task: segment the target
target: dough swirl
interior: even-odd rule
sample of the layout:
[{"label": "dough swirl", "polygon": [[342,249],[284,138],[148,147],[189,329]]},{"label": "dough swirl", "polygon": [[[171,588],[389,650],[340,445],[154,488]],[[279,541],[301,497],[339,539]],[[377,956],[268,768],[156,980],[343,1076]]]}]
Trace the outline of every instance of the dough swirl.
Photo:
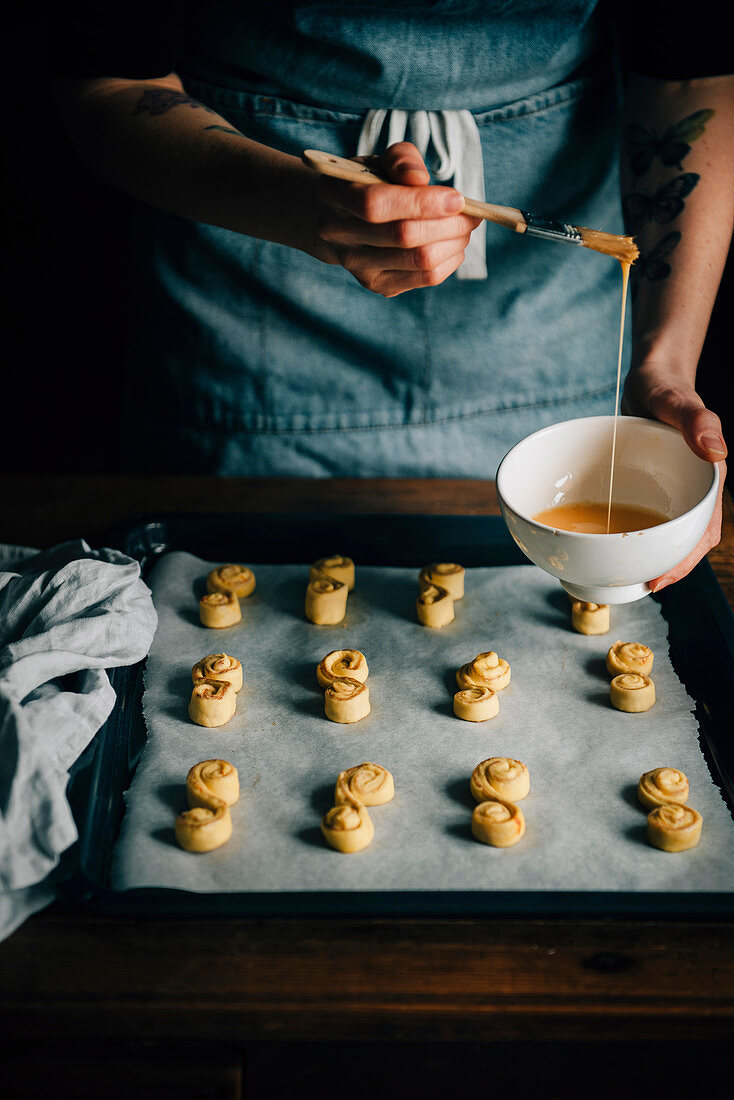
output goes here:
[{"label": "dough swirl", "polygon": [[639,802],[648,810],[670,803],[686,803],[689,796],[689,782],[685,774],[677,769],[666,767],[660,767],[647,772],[640,777],[637,790]]},{"label": "dough swirl", "polygon": [[419,592],[428,587],[433,584],[429,572],[429,566],[424,566],[420,571],[418,576]]},{"label": "dough swirl", "polygon": [[424,567],[419,578],[419,585],[423,576],[429,579],[431,583],[446,590],[454,601],[463,599],[465,592],[465,568],[456,563],[434,562]]},{"label": "dough swirl", "polygon": [[374,827],[365,805],[354,799],[350,799],[331,808],[323,818],[321,824],[321,829],[327,843],[333,848],[342,853],[355,853],[367,847],[373,839]]},{"label": "dough swirl", "polygon": [[198,725],[206,727],[218,727],[229,721],[236,712],[236,691],[230,682],[211,679],[204,679],[196,684],[193,688],[188,708],[188,714],[192,721]]},{"label": "dough swirl", "polygon": [[192,667],[192,680],[195,685],[205,679],[226,681],[232,684],[235,692],[239,692],[243,685],[243,672],[241,663],[238,659],[224,653],[206,655]]},{"label": "dough swirl", "polygon": [[646,645],[635,642],[624,643],[618,640],[608,650],[606,661],[606,666],[609,673],[613,677],[623,673],[634,673],[648,677],[652,671],[654,656],[652,651]]},{"label": "dough swirl", "polygon": [[310,621],[318,625],[335,625],[342,621],[346,613],[348,589],[346,584],[336,579],[320,574],[314,579],[309,581],[306,592],[305,605],[305,614]]},{"label": "dough swirl", "polygon": [[439,629],[453,621],[455,617],[454,602],[449,592],[444,588],[433,584],[422,587],[416,601],[416,608],[419,621],[424,626],[435,629]]},{"label": "dough swirl", "polygon": [[360,802],[367,806],[383,805],[392,800],[394,796],[394,782],[392,774],[380,765],[368,762],[344,770],[339,774],[335,789],[335,801],[337,805],[354,801]]},{"label": "dough swirl", "polygon": [[199,602],[199,609],[200,619],[203,625],[212,628],[224,628],[235,624],[241,621],[242,616],[238,598],[232,593],[215,592],[204,595]]},{"label": "dough swirl", "polygon": [[255,574],[247,567],[240,564],[232,563],[221,565],[210,571],[207,577],[207,593],[221,592],[234,595],[239,599],[247,598],[254,590],[256,585]]},{"label": "dough swirl", "polygon": [[525,833],[525,820],[521,809],[512,803],[496,799],[488,799],[475,807],[472,816],[471,826],[474,837],[482,843],[501,848],[510,847],[519,841]]},{"label": "dough swirl", "polygon": [[336,679],[346,677],[358,680],[363,683],[367,680],[369,672],[368,664],[364,655],[361,651],[354,649],[334,650],[325,656],[317,667],[316,674],[319,685],[326,688]]},{"label": "dough swirl", "polygon": [[344,724],[350,724],[361,720],[370,713],[369,689],[366,685],[351,677],[342,677],[334,680],[325,690],[325,715],[332,721]]},{"label": "dough swirl", "polygon": [[647,826],[647,836],[650,844],[666,852],[678,852],[688,850],[696,846],[699,842],[702,830],[702,817],[697,811],[686,805],[669,803],[655,807],[648,815]]},{"label": "dough swirl", "polygon": [[348,590],[352,591],[355,586],[355,567],[354,562],[351,558],[340,555],[334,555],[318,559],[310,568],[310,580],[314,580],[323,575],[333,578],[346,585]]},{"label": "dough swirl", "polygon": [[479,655],[471,661],[461,667],[456,674],[457,686],[462,689],[474,686],[481,687],[487,687],[496,692],[502,690],[510,683],[511,671],[509,663],[492,650]]},{"label": "dough swirl", "polygon": [[177,842],[184,850],[197,853],[213,850],[226,842],[232,834],[232,824],[229,807],[239,799],[239,782],[237,770],[228,761],[213,759],[200,762],[190,769],[186,781],[187,799],[190,809],[177,816],[175,823],[175,834]]},{"label": "dough swirl", "polygon": [[499,711],[499,699],[497,693],[489,688],[472,686],[456,692],[453,698],[453,707],[454,713],[457,717],[466,721],[477,722],[483,722],[497,715]]},{"label": "dough swirl", "polygon": [[573,628],[578,632],[585,635],[599,635],[608,633],[610,626],[610,611],[608,605],[599,604],[580,601],[574,601],[571,608]]},{"label": "dough swirl", "polygon": [[519,801],[528,795],[530,788],[529,772],[527,766],[519,760],[503,757],[493,757],[480,762],[473,771],[470,782],[471,795],[478,803],[494,799],[511,802]]},{"label": "dough swirl", "polygon": [[624,673],[613,677],[610,686],[610,701],[615,708],[626,713],[640,713],[649,710],[655,702],[655,690],[653,681],[649,677],[633,673]]},{"label": "dough swirl", "polygon": [[186,791],[189,807],[209,807],[212,796],[223,801],[230,807],[238,801],[240,794],[239,776],[236,767],[227,761],[215,758],[197,763],[189,770],[186,781]]}]

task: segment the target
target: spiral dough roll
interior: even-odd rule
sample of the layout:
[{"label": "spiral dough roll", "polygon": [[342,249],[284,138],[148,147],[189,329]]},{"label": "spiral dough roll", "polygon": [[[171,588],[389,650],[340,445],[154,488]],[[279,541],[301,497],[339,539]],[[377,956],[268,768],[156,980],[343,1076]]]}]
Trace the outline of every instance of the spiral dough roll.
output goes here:
[{"label": "spiral dough roll", "polygon": [[503,757],[494,757],[482,761],[473,771],[470,782],[471,793],[476,802],[482,802],[486,800],[497,799],[513,802],[521,800],[528,795],[530,788],[529,772],[527,766],[519,760]]},{"label": "spiral dough roll", "polygon": [[453,621],[455,617],[454,602],[449,592],[445,588],[431,584],[421,589],[417,598],[416,605],[417,615],[420,623],[424,626],[435,629],[439,629]]},{"label": "spiral dough roll", "polygon": [[364,655],[361,651],[354,649],[335,650],[325,656],[317,667],[316,674],[318,682],[322,688],[327,688],[336,679],[346,677],[358,680],[363,683],[367,680],[369,672],[368,664]]},{"label": "spiral dough roll", "polygon": [[516,844],[525,833],[525,821],[521,808],[511,803],[493,799],[481,802],[473,811],[471,826],[474,837],[482,843],[495,847],[505,848]]},{"label": "spiral dough roll", "polygon": [[310,621],[318,625],[335,625],[342,621],[346,613],[348,590],[347,585],[337,579],[321,574],[314,579],[310,581],[307,587],[305,603],[305,614]]},{"label": "spiral dough roll", "polygon": [[655,702],[655,689],[653,681],[649,677],[633,673],[624,673],[614,677],[610,685],[610,701],[615,708],[626,713],[640,713],[649,710]]},{"label": "spiral dough roll", "polygon": [[240,599],[246,598],[254,591],[256,584],[255,575],[250,569],[243,565],[231,563],[219,566],[212,570],[207,577],[207,592],[211,593],[220,592],[233,595]]},{"label": "spiral dough roll", "polygon": [[336,579],[346,585],[350,592],[355,588],[355,567],[354,562],[351,558],[340,555],[333,555],[328,557],[324,557],[315,562],[310,568],[310,580],[314,580],[323,575]]},{"label": "spiral dough roll", "polygon": [[192,721],[198,725],[206,727],[217,727],[223,725],[232,718],[236,710],[236,693],[232,684],[226,681],[221,681],[210,679],[206,679],[197,683],[193,688],[188,709],[188,714]]},{"label": "spiral dough roll", "polygon": [[689,782],[685,774],[677,769],[666,767],[659,767],[643,774],[639,780],[637,792],[640,803],[648,810],[653,809],[658,806],[670,803],[686,803],[689,796]]},{"label": "spiral dough roll", "polygon": [[232,593],[215,592],[203,596],[199,602],[199,608],[200,620],[204,626],[212,628],[224,628],[240,622],[242,617],[238,598]]},{"label": "spiral dough roll", "polygon": [[331,808],[321,821],[321,830],[327,843],[333,848],[342,853],[355,853],[367,847],[373,839],[374,827],[364,804],[354,799],[345,802]]},{"label": "spiral dough roll", "polygon": [[650,844],[666,852],[678,852],[688,850],[696,846],[700,840],[702,829],[702,816],[689,806],[671,803],[657,807],[649,812],[647,822],[647,836]]},{"label": "spiral dough roll", "polygon": [[191,768],[187,776],[186,785],[187,799],[190,809],[177,817],[175,823],[175,834],[177,842],[184,850],[198,853],[210,851],[224,844],[232,835],[232,823],[229,808],[239,799],[239,782],[237,770],[227,761],[214,759],[200,762]]},{"label": "spiral dough roll", "polygon": [[608,605],[599,604],[580,601],[573,601],[572,606],[572,626],[578,632],[585,635],[599,635],[607,633],[610,627],[610,613]]},{"label": "spiral dough roll", "polygon": [[353,678],[343,677],[334,680],[325,690],[325,714],[330,720],[338,723],[349,724],[359,721],[370,713],[369,689],[366,685]]},{"label": "spiral dough roll", "polygon": [[239,660],[227,654],[221,653],[219,654],[211,654],[203,658],[192,667],[192,680],[195,685],[205,679],[222,680],[231,683],[236,693],[243,687],[243,675],[242,666]]},{"label": "spiral dough roll", "polygon": [[457,685],[461,690],[472,686],[487,687],[494,691],[501,691],[510,683],[511,671],[509,663],[492,650],[478,655],[473,661],[464,665],[457,671],[456,676]]},{"label": "spiral dough roll", "polygon": [[607,653],[606,664],[608,672],[612,677],[625,673],[633,673],[649,677],[652,670],[654,657],[653,652],[644,644],[633,642],[624,643],[618,640],[610,648]]},{"label": "spiral dough roll", "polygon": [[453,705],[454,713],[457,717],[466,721],[481,722],[488,720],[497,715],[499,711],[499,699],[497,694],[489,688],[483,687],[469,687],[456,692],[453,699]]},{"label": "spiral dough roll", "polygon": [[340,772],[335,789],[335,801],[337,805],[357,801],[367,806],[383,805],[394,798],[394,782],[392,774],[381,765],[366,762]]}]

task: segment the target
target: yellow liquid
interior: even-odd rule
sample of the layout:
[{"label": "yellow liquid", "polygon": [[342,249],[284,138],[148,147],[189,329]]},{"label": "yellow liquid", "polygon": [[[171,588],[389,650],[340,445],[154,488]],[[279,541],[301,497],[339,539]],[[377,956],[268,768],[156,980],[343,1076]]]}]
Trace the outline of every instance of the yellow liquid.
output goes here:
[{"label": "yellow liquid", "polygon": [[620,260],[622,272],[622,297],[618,352],[613,432],[612,441],[610,475],[608,498],[606,533],[618,533],[612,527],[612,503],[614,479],[614,467],[616,450],[617,428],[619,408],[622,354],[628,283],[631,263]]},{"label": "yellow liquid", "polygon": [[623,533],[646,529],[668,521],[668,517],[656,511],[622,503],[613,503],[610,511],[607,503],[580,502],[557,505],[538,513],[532,517],[535,521],[557,529],[580,533],[604,534],[609,533]]}]

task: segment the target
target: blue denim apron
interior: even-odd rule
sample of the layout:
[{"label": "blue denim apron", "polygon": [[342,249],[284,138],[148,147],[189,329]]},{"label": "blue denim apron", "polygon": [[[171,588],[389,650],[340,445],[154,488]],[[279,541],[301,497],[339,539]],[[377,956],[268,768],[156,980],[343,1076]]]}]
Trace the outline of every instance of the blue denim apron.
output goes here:
[{"label": "blue denim apron", "polygon": [[[450,278],[440,286],[385,299],[364,289],[341,267],[329,266],[295,250],[144,208],[137,234],[138,268],[128,445],[129,462],[136,468],[253,476],[431,476],[492,477],[503,454],[521,437],[550,422],[613,411],[621,279],[617,263],[588,249],[524,238],[492,224],[486,228],[486,278]],[[297,156],[308,147],[354,156],[369,113],[382,107],[388,120],[376,147],[385,147],[391,111],[470,111],[482,152],[485,195],[490,201],[617,232],[622,231],[617,164],[618,91],[609,47],[593,1],[463,3],[451,0],[395,5],[368,3],[263,5],[262,17],[239,18],[236,4],[213,1],[205,22],[192,29],[179,71],[188,92],[213,108],[249,137]]]}]

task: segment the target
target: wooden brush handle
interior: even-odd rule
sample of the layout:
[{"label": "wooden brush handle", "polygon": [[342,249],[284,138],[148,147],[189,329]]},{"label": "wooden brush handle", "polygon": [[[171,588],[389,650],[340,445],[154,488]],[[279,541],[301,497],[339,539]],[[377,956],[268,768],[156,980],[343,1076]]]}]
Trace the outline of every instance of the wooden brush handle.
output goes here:
[{"label": "wooden brush handle", "polygon": [[[322,174],[350,182],[369,184],[390,181],[360,163],[328,153],[312,150],[305,150],[302,155],[303,161],[311,168]],[[527,226],[520,210],[487,203],[464,197],[463,212],[503,226],[518,232],[525,232]]]},{"label": "wooden brush handle", "polygon": [[347,181],[366,184],[388,182],[385,178],[377,174],[362,164],[333,154],[312,150],[304,150],[302,158],[306,165],[322,174]]},{"label": "wooden brush handle", "polygon": [[464,202],[463,212],[472,216],[478,217],[513,230],[519,233],[524,233],[527,228],[527,223],[519,209],[492,204],[465,197]]}]

